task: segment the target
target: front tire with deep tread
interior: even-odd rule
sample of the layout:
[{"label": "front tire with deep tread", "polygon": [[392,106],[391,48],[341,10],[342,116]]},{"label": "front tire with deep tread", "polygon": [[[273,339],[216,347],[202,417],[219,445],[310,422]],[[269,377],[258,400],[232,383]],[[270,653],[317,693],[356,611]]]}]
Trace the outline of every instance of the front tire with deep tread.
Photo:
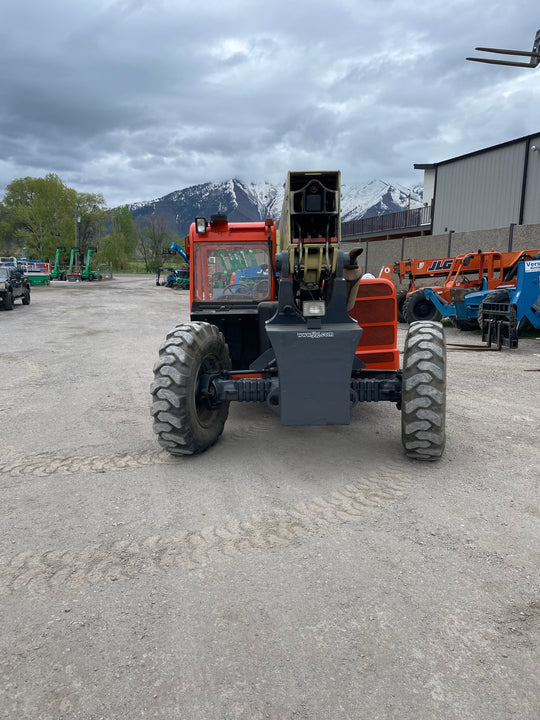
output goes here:
[{"label": "front tire with deep tread", "polygon": [[229,410],[228,401],[215,406],[200,392],[200,379],[202,374],[231,369],[231,362],[228,347],[222,334],[216,326],[202,321],[177,325],[167,336],[159,351],[159,358],[154,367],[154,381],[151,386],[152,402],[151,413],[154,419],[154,431],[157,435],[160,445],[173,455],[191,455],[201,453],[214,444],[222,433]]},{"label": "front tire with deep tread", "polygon": [[443,327],[439,322],[424,321],[411,324],[405,342],[403,365],[401,410],[402,428],[402,442],[407,456],[412,459],[435,460],[443,454],[445,443],[446,386],[446,346]]}]

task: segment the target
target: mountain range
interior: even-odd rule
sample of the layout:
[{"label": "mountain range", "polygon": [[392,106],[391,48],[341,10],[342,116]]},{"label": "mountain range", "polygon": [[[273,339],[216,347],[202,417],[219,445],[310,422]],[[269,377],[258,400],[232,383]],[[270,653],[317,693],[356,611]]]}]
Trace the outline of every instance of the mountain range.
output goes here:
[{"label": "mountain range", "polygon": [[[247,183],[236,178],[219,183],[205,183],[178,190],[154,200],[135,203],[127,206],[136,222],[155,213],[164,220],[168,229],[182,236],[188,235],[190,225],[196,216],[203,216],[209,219],[211,215],[219,212],[227,214],[230,221],[247,222],[263,220],[269,216],[279,222],[284,194],[284,186],[267,183]],[[342,222],[399,211],[409,206],[413,208],[422,206],[422,187],[407,188],[380,180],[373,180],[364,185],[342,185]]]}]

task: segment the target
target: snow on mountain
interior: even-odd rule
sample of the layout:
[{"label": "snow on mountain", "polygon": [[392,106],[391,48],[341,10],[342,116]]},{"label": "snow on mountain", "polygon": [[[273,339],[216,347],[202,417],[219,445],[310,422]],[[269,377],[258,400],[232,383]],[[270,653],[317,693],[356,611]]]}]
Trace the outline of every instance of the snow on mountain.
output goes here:
[{"label": "snow on mountain", "polygon": [[396,184],[392,185],[380,180],[373,180],[363,186],[356,186],[342,185],[342,221],[356,220],[365,217],[371,217],[389,213],[397,212],[408,207],[414,208],[423,206],[422,196],[417,190],[405,188]]},{"label": "snow on mountain", "polygon": [[253,198],[254,205],[257,207],[261,220],[271,216],[275,219],[279,219],[282,207],[284,195],[284,185],[277,186],[267,182],[260,184],[252,182],[245,186],[248,197]]},{"label": "snow on mountain", "polygon": [[[136,221],[154,213],[162,217],[170,230],[182,236],[187,234],[191,223],[196,216],[204,216],[208,218],[213,214],[220,212],[227,214],[230,221],[245,222],[263,220],[269,216],[278,221],[280,217],[284,194],[284,185],[275,185],[269,182],[259,183],[252,182],[246,183],[236,178],[220,183],[206,183],[175,191],[161,198],[145,202],[139,202],[128,206]],[[373,180],[365,185],[342,185],[342,221],[354,220],[398,211],[408,207],[414,208],[422,206],[422,187],[407,188],[380,180]]]}]

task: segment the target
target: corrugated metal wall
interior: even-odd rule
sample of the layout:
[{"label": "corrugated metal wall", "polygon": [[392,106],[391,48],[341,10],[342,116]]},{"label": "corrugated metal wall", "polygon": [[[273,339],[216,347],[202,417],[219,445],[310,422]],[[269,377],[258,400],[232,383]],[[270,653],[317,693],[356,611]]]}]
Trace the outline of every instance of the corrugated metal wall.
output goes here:
[{"label": "corrugated metal wall", "polygon": [[424,204],[428,204],[431,205],[435,194],[435,183],[436,173],[435,169],[427,169],[424,171],[423,200]]},{"label": "corrugated metal wall", "polygon": [[[433,225],[433,235],[453,230],[457,232],[504,227],[519,222],[526,140],[506,146],[466,157],[438,166],[437,171]],[[539,222],[532,219],[524,222]]]},{"label": "corrugated metal wall", "polygon": [[[540,135],[531,139],[528,157],[527,178],[525,193],[525,200],[523,218],[523,224],[529,224],[540,223]],[[536,150],[532,149],[535,146]]]}]

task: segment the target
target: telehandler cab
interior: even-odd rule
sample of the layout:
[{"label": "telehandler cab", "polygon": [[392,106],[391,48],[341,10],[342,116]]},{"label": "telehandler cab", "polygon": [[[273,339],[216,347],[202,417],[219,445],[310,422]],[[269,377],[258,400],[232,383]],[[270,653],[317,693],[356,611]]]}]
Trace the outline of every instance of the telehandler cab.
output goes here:
[{"label": "telehandler cab", "polygon": [[357,261],[362,249],[345,252],[340,248],[340,171],[320,172],[289,172],[278,234],[273,219],[252,223],[229,223],[225,215],[197,218],[190,228],[191,266],[191,322],[178,324],[161,345],[151,388],[154,429],[160,444],[173,455],[198,454],[214,444],[222,433],[231,402],[265,401],[285,425],[349,424],[351,408],[359,402],[391,401],[401,410],[402,442],[409,458],[433,460],[442,455],[445,443],[446,353],[443,329],[439,322],[418,322],[411,325],[406,338],[402,371],[399,364],[395,286],[386,278],[363,279]]}]

